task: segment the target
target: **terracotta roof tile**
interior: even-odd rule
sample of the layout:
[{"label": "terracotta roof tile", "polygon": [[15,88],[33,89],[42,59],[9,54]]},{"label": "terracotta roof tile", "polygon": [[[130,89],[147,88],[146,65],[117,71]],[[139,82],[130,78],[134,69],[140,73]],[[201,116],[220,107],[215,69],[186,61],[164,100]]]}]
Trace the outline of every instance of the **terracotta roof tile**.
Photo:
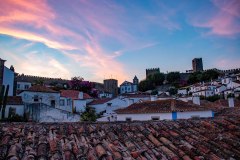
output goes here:
[{"label": "terracotta roof tile", "polygon": [[58,93],[60,92],[51,89],[45,86],[37,85],[35,85],[26,90],[25,91],[35,92],[39,92],[54,93]]},{"label": "terracotta roof tile", "polygon": [[[79,99],[79,95],[80,91],[72,90],[61,90],[60,93],[61,91],[60,95],[63,97],[67,97],[73,99]],[[91,99],[92,97],[86,93],[83,93],[83,99]]]},{"label": "terracotta roof tile", "polygon": [[21,96],[8,96],[7,99],[7,105],[22,105],[23,103]]},{"label": "terracotta roof tile", "polygon": [[205,107],[196,105],[188,102],[183,102],[185,101],[170,99],[172,100],[165,100],[149,101],[140,103],[136,103],[131,105],[126,108],[116,110],[116,113],[121,114],[132,114],[151,113],[162,113],[166,112],[183,111],[191,111],[206,110],[210,110],[206,108]]},{"label": "terracotta roof tile", "polygon": [[105,98],[101,99],[97,99],[89,103],[89,105],[92,105],[103,104],[114,99],[115,98]]},{"label": "terracotta roof tile", "polygon": [[0,159],[64,159],[68,160],[73,159],[95,159],[115,160],[126,159],[146,160],[150,159],[155,160],[159,159],[172,160],[182,159],[186,160],[193,159],[197,160],[204,159],[240,159],[240,153],[238,149],[240,146],[240,118],[239,115],[235,117],[226,116],[219,119],[189,120],[166,121],[150,122],[116,123],[27,123],[1,123],[0,128]]}]

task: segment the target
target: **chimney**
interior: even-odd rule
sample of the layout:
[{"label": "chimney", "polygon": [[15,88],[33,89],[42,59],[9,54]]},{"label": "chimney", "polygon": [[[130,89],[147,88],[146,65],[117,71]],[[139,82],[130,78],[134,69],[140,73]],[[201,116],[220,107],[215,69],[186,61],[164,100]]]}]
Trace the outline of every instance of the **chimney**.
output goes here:
[{"label": "chimney", "polygon": [[79,92],[79,96],[78,97],[79,99],[83,99],[83,92]]},{"label": "chimney", "polygon": [[193,102],[193,104],[200,105],[200,97],[198,96],[193,96],[192,100]]},{"label": "chimney", "polygon": [[234,107],[234,98],[233,97],[229,97],[228,99],[228,103],[230,108],[233,107]]},{"label": "chimney", "polygon": [[176,101],[177,100],[173,99],[171,101],[171,110],[174,111],[175,109]]}]

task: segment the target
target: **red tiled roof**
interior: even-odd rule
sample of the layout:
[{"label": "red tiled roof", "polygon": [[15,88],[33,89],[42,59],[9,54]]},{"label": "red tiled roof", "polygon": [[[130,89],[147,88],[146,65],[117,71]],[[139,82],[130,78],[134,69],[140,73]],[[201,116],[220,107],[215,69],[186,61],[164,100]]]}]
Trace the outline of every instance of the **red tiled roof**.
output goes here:
[{"label": "red tiled roof", "polygon": [[92,105],[103,104],[112,100],[113,99],[115,98],[104,98],[102,99],[97,99],[89,103],[89,105]]},{"label": "red tiled roof", "polygon": [[51,89],[45,86],[37,85],[35,85],[33,86],[26,90],[26,91],[35,92],[39,92],[54,93],[58,93],[60,92]]},{"label": "red tiled roof", "polygon": [[207,108],[193,104],[188,102],[183,102],[185,101],[170,99],[172,100],[166,100],[150,101],[139,103],[137,103],[133,104],[126,108],[116,110],[116,113],[121,114],[134,114],[151,113],[162,113],[166,112],[183,111],[192,111],[209,110]]},{"label": "red tiled roof", "polygon": [[67,97],[73,99],[77,99],[79,95],[79,91],[73,90],[61,90],[60,93],[61,97]]},{"label": "red tiled roof", "polygon": [[7,99],[7,105],[22,105],[23,103],[21,96],[8,96]]},{"label": "red tiled roof", "polygon": [[11,159],[64,159],[68,160],[73,159],[82,159],[95,160],[99,159],[106,160],[188,160],[197,160],[204,159],[209,160],[232,159],[240,159],[239,145],[240,139],[240,131],[239,127],[240,121],[239,117],[224,117],[219,119],[189,120],[166,121],[150,122],[114,123],[1,123],[0,128],[0,160]]},{"label": "red tiled roof", "polygon": [[[79,95],[80,91],[72,90],[61,90],[60,96],[61,95],[63,97],[67,97],[73,99],[79,99]],[[92,97],[86,93],[83,93],[83,99],[91,99]]]}]

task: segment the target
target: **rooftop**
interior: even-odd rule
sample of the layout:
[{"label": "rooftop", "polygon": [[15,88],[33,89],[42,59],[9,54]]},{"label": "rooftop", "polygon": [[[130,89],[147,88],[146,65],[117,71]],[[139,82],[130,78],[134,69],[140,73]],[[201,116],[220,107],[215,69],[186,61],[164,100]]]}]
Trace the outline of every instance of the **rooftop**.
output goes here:
[{"label": "rooftop", "polygon": [[188,120],[169,121],[147,122],[119,123],[29,123],[2,123],[0,126],[0,159],[64,159],[68,160],[73,159],[88,159],[95,160],[99,159],[108,160],[118,160],[122,159],[127,160],[145,160],[149,159],[154,160],[160,159],[167,160],[178,160],[182,159],[187,160],[193,159],[197,160],[204,159],[212,159],[216,160],[225,159],[240,159],[240,152],[238,148],[240,148],[240,121],[239,117],[225,117],[220,119]]},{"label": "rooftop", "polygon": [[8,96],[7,99],[7,105],[22,105],[23,103],[21,96]]},{"label": "rooftop", "polygon": [[192,103],[179,100],[169,99],[170,100],[165,100],[149,101],[138,103],[133,104],[126,108],[116,110],[116,113],[121,114],[135,114],[154,113],[159,113],[172,112],[179,111],[177,112],[192,111],[197,111],[210,110],[207,108],[202,106],[196,105]]},{"label": "rooftop", "polygon": [[58,93],[60,92],[51,89],[45,86],[39,85],[35,85],[26,90],[25,91],[35,92],[39,92],[54,93]]},{"label": "rooftop", "polygon": [[89,103],[89,105],[92,105],[103,104],[112,100],[113,99],[115,98],[104,98],[102,99],[97,99]]},{"label": "rooftop", "polygon": [[[61,90],[60,93],[61,91],[60,95],[63,97],[67,97],[73,99],[79,99],[79,95],[80,91],[72,90]],[[91,99],[92,97],[86,93],[83,93],[83,99]]]}]

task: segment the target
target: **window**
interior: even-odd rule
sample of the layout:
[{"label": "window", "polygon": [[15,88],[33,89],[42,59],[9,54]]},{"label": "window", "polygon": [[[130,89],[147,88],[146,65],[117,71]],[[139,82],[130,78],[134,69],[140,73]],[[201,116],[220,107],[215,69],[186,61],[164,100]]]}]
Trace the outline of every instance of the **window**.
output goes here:
[{"label": "window", "polygon": [[158,116],[152,116],[151,119],[155,121],[160,120],[160,117]]},{"label": "window", "polygon": [[29,88],[29,85],[25,85],[24,88],[27,89]]},{"label": "window", "polygon": [[67,106],[71,105],[71,99],[67,99]]},{"label": "window", "polygon": [[38,102],[39,100],[38,96],[36,95],[35,94],[33,100],[34,98],[34,102]]},{"label": "window", "polygon": [[60,106],[64,106],[65,104],[65,100],[63,99],[61,99],[59,103],[60,103]]},{"label": "window", "polygon": [[190,117],[193,119],[199,119],[201,117],[198,115],[194,115]]},{"label": "window", "polygon": [[9,109],[9,113],[8,117],[11,117],[16,114],[16,108],[10,107]]},{"label": "window", "polygon": [[132,121],[132,118],[130,117],[126,117],[126,121]]},{"label": "window", "polygon": [[51,100],[51,106],[54,107],[55,107],[55,100]]},{"label": "window", "polygon": [[17,88],[20,89],[20,84],[17,84]]}]

